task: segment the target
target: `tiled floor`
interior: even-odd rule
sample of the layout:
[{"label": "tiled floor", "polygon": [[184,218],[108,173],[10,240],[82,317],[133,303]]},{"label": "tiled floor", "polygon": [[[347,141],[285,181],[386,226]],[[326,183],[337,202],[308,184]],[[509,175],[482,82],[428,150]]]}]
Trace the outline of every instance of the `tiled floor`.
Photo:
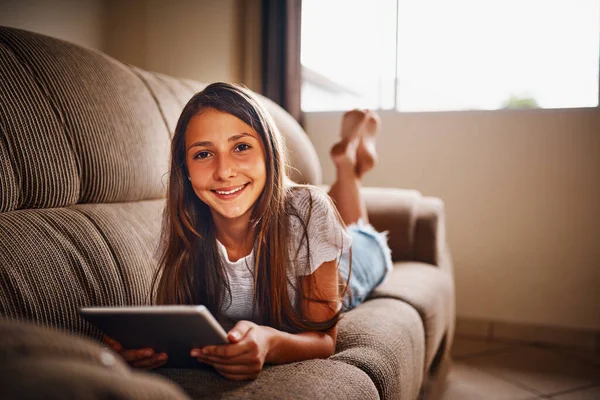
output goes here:
[{"label": "tiled floor", "polygon": [[443,400],[530,400],[543,399],[572,400],[600,400],[600,355],[590,351],[547,346],[523,345],[487,341],[461,337],[456,337],[452,351],[453,364],[448,376]]}]

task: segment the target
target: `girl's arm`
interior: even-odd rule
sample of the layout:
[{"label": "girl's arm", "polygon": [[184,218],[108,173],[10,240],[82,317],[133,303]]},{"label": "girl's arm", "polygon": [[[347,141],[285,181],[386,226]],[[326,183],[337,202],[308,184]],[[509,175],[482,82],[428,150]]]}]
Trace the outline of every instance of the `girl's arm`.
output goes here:
[{"label": "girl's arm", "polygon": [[[326,358],[334,354],[336,345],[337,331],[337,326],[325,331],[306,332],[295,334],[286,333],[269,327],[264,327],[270,342],[266,359],[266,363],[281,364],[315,358]],[[313,301],[303,301],[301,305],[304,313],[309,320],[319,322],[325,321],[333,317],[339,308],[337,261],[324,262],[313,274],[299,279],[312,280],[303,285],[312,289],[312,293],[306,293],[307,296],[327,301],[327,303],[321,303]]]},{"label": "girl's arm", "polygon": [[[222,375],[228,379],[235,380],[255,379],[263,368],[264,363],[281,364],[316,358],[326,358],[334,353],[336,345],[337,327],[332,328],[324,332],[306,332],[295,334],[286,333],[267,326],[260,326],[249,321],[239,321],[228,334],[230,345],[210,346],[200,349],[193,349],[190,354],[200,361],[211,365]],[[299,279],[312,279],[309,285],[304,285],[312,289],[309,297],[326,300],[327,303],[304,301],[300,304],[306,316],[311,320],[317,322],[325,321],[333,317],[339,308],[337,262],[333,261],[323,263],[312,275]]]},{"label": "girl's arm", "polygon": [[317,358],[326,358],[334,354],[335,348],[335,336],[337,332],[337,327],[324,332],[306,332],[295,334],[284,332],[268,327],[260,327],[272,332],[267,335],[271,335],[269,349],[264,362],[272,364],[282,364]]}]

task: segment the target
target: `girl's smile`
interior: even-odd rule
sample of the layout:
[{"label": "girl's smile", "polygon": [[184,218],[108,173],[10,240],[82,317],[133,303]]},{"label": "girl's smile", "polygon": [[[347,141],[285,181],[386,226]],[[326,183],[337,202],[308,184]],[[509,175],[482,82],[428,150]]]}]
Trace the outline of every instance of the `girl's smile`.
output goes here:
[{"label": "girl's smile", "polygon": [[214,193],[220,198],[224,200],[231,199],[235,198],[236,197],[245,189],[248,184],[246,184],[236,187],[222,188],[213,190]]},{"label": "girl's smile", "polygon": [[233,115],[213,109],[208,109],[191,118],[185,132],[186,162],[192,188],[199,199],[209,206],[215,220],[249,219],[254,205],[265,187],[266,177],[265,150],[260,135],[251,127]]}]

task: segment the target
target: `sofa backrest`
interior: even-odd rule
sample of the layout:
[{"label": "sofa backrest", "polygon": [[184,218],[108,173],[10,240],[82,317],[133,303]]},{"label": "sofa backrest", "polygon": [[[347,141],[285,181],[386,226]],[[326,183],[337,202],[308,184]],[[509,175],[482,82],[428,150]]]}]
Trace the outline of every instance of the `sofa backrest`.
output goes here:
[{"label": "sofa backrest", "polygon": [[[94,335],[99,334],[78,317],[77,307],[87,305],[127,305],[147,303],[150,281],[156,267],[155,253],[158,242],[166,185],[170,140],[180,112],[192,95],[205,87],[204,83],[171,77],[123,64],[99,52],[41,35],[12,28],[0,27],[0,210],[0,316],[28,320],[77,332]],[[321,172],[315,150],[303,130],[289,115],[273,102],[262,98],[286,140],[292,162],[291,177],[298,182],[320,184]]]}]

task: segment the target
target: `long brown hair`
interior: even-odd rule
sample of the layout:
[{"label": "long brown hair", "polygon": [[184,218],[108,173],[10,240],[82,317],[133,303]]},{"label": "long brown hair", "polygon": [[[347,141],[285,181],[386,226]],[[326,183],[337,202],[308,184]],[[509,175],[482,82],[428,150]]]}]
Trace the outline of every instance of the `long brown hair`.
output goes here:
[{"label": "long brown hair", "polygon": [[[298,279],[296,289],[297,307],[291,303],[288,291],[288,260],[289,218],[299,218],[305,228],[303,242],[308,245],[306,229],[307,223],[286,199],[292,191],[301,189],[292,185],[287,178],[283,139],[269,114],[249,89],[241,85],[218,82],[210,85],[192,97],[181,112],[171,144],[171,156],[166,205],[164,214],[159,265],[152,284],[153,303],[158,304],[204,304],[219,320],[226,295],[232,301],[229,282],[217,247],[215,226],[208,206],[197,197],[188,181],[185,154],[185,132],[191,118],[207,109],[214,109],[233,115],[253,128],[259,135],[265,148],[266,170],[266,181],[264,190],[257,200],[251,214],[250,227],[256,235],[255,247],[254,286],[255,309],[260,313],[257,320],[264,324],[291,331],[314,330],[325,330],[335,326],[341,315],[339,310],[331,319],[323,322],[310,321],[303,315],[299,306],[305,289],[303,280]],[[340,292],[341,297],[347,289],[347,283]]]}]

